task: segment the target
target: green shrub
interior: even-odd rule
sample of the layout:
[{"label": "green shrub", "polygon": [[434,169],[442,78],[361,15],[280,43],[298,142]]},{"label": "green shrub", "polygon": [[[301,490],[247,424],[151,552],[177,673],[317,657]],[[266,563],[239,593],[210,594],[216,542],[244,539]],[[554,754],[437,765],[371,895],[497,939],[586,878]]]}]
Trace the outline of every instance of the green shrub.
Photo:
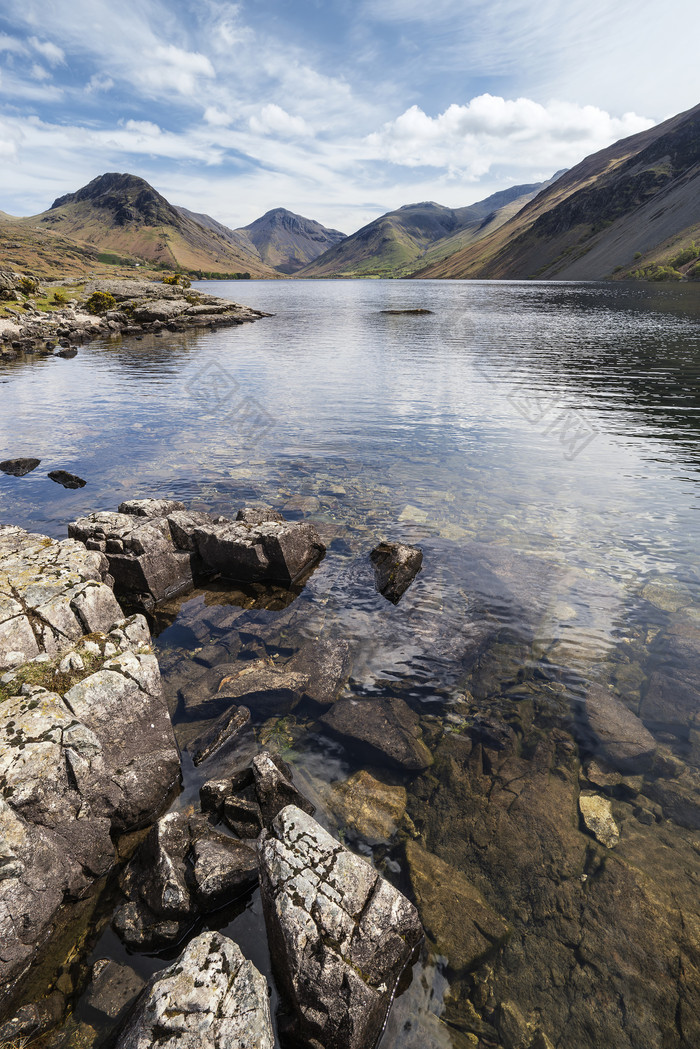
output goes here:
[{"label": "green shrub", "polygon": [[691,245],[680,251],[673,259],[669,260],[669,265],[673,268],[677,269],[682,266],[692,262],[700,256],[700,250],[696,246],[694,241]]},{"label": "green shrub", "polygon": [[19,288],[25,295],[29,295],[38,291],[39,287],[39,282],[34,278],[28,275],[24,275],[19,282]]},{"label": "green shrub", "polygon": [[116,301],[112,293],[96,291],[90,295],[85,304],[85,309],[90,313],[94,315],[102,315],[116,307]]},{"label": "green shrub", "polygon": [[188,288],[191,286],[191,282],[187,277],[180,273],[176,273],[163,278],[162,283],[168,285],[179,286],[183,288]]},{"label": "green shrub", "polygon": [[52,303],[58,306],[67,304],[68,300],[68,296],[62,291],[55,291],[52,298]]},{"label": "green shrub", "polygon": [[696,280],[700,280],[700,261],[690,268],[687,275],[690,279]]}]

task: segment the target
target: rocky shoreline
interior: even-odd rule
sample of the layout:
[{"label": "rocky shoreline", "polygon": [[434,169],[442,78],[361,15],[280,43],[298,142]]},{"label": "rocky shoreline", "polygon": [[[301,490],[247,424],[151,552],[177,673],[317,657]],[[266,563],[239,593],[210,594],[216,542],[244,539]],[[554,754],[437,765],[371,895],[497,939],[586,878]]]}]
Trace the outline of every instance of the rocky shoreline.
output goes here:
[{"label": "rocky shoreline", "polygon": [[[11,359],[25,353],[43,353],[70,357],[81,343],[97,338],[136,337],[181,331],[193,328],[233,326],[262,318],[265,313],[180,285],[145,280],[113,279],[38,282],[29,276],[0,270],[0,307],[4,306],[4,316],[0,316],[0,359]],[[97,313],[87,308],[96,293],[104,297]],[[36,305],[38,298],[45,304],[43,309]],[[57,293],[59,298],[60,305],[54,301]]]}]

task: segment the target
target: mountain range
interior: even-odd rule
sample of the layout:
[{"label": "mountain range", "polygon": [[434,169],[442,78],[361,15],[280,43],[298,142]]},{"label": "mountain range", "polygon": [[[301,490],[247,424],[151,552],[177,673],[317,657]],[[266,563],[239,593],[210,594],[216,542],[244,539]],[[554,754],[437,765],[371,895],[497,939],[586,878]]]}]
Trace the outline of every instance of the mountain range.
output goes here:
[{"label": "mountain range", "polygon": [[98,270],[169,269],[205,277],[252,276],[262,278],[385,277],[594,280],[631,277],[653,279],[700,278],[700,186],[700,109],[699,105],[648,130],[618,142],[543,183],[510,187],[466,207],[450,208],[431,201],[407,205],[382,215],[349,236],[282,208],[273,209],[243,228],[231,229],[210,216],[173,205],[143,179],[131,174],[106,173],[77,191],[57,198],[47,211],[25,219],[0,213],[0,266],[34,272],[39,276],[77,275]]}]

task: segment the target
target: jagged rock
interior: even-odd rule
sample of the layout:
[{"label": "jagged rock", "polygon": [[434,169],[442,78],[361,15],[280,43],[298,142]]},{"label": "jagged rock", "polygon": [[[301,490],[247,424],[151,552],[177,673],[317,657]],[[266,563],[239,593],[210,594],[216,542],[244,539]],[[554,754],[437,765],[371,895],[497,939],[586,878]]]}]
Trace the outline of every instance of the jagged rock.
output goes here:
[{"label": "jagged rock", "polygon": [[149,501],[127,504],[135,509],[129,513],[100,512],[77,520],[68,526],[68,536],[105,553],[117,593],[134,603],[150,608],[156,603],[192,588],[194,584],[192,553],[177,549],[166,518],[148,516],[146,505]]},{"label": "jagged rock", "polygon": [[415,907],[363,860],[348,851],[307,814],[290,805],[275,818],[270,832],[262,838],[259,852],[261,891],[273,966],[282,992],[294,1017],[297,1039],[328,1049],[365,1049],[374,1045],[380,1033],[399,977],[423,934]]},{"label": "jagged rock", "polygon": [[8,475],[19,477],[23,477],[37,468],[41,464],[41,459],[29,458],[21,458],[17,459],[0,461],[0,471]]},{"label": "jagged rock", "polygon": [[168,524],[172,538],[177,548],[181,550],[195,552],[194,532],[198,528],[203,527],[210,523],[212,519],[210,515],[202,512],[188,511],[184,509],[167,513]]},{"label": "jagged rock", "polygon": [[188,816],[180,812],[171,812],[160,819],[153,825],[134,858],[122,874],[121,887],[128,899],[141,902],[153,913],[163,918],[178,919],[190,917],[193,909],[186,861],[192,844],[192,835]]},{"label": "jagged rock", "polygon": [[408,841],[405,846],[409,876],[423,925],[438,953],[445,956],[450,967],[456,970],[468,970],[473,968],[504,941],[508,933],[508,925],[484,899],[482,895],[461,872],[415,843]]},{"label": "jagged rock", "polygon": [[376,588],[390,602],[397,604],[420,570],[422,565],[423,556],[421,548],[405,544],[381,542],[372,551],[370,557],[374,567]]},{"label": "jagged rock", "polygon": [[432,757],[421,736],[418,717],[404,701],[398,698],[382,699],[345,699],[337,701],[321,720],[330,730],[343,738],[360,746],[370,748],[373,753],[408,771],[422,770],[432,764]]},{"label": "jagged rock", "polygon": [[193,755],[193,762],[195,766],[200,765],[226,744],[238,738],[250,721],[250,710],[243,706],[239,706],[225,712],[210,729],[200,735],[190,744],[189,749]]},{"label": "jagged rock", "polygon": [[127,946],[133,950],[149,951],[180,942],[192,924],[192,918],[165,918],[157,915],[138,899],[127,902],[118,908],[114,915],[112,922],[113,928]]},{"label": "jagged rock", "polygon": [[194,534],[197,550],[204,564],[209,568],[227,578],[244,581],[269,581],[287,583],[293,582],[324,555],[325,548],[313,526],[306,522],[291,523],[265,520],[262,524],[248,525],[241,521],[217,524],[197,529]]},{"label": "jagged rock", "polygon": [[84,487],[87,482],[78,476],[64,470],[55,470],[48,473],[48,477],[53,481],[61,485],[67,489],[76,489]]},{"label": "jagged rock", "polygon": [[585,709],[589,725],[596,738],[607,761],[616,768],[624,770],[640,770],[648,764],[656,748],[656,742],[639,718],[607,689],[601,685],[593,684],[588,688]]},{"label": "jagged rock", "polygon": [[303,646],[287,664],[287,669],[301,673],[309,679],[304,691],[304,695],[320,705],[328,706],[337,700],[348,677],[350,661],[350,647],[346,640],[316,640]]},{"label": "jagged rock", "polygon": [[613,848],[619,841],[620,836],[618,828],[613,818],[611,801],[596,794],[582,794],[579,798],[579,808],[585,827],[599,842],[609,849]]},{"label": "jagged rock", "polygon": [[407,793],[405,787],[382,783],[365,770],[360,770],[344,782],[332,783],[329,799],[329,806],[343,825],[361,835],[368,840],[379,841],[389,840],[395,833],[406,808]]},{"label": "jagged rock", "polygon": [[251,506],[247,506],[238,511],[235,519],[249,526],[255,526],[260,525],[266,522],[284,522],[284,517],[272,508],[264,504],[256,504]]},{"label": "jagged rock", "polygon": [[216,932],[205,932],[191,941],[177,961],[167,969],[153,977],[119,1041],[119,1049],[149,1049],[156,1044],[162,1049],[272,1049],[274,1044],[266,981],[248,960],[244,958],[237,944]]},{"label": "jagged rock", "polygon": [[244,702],[245,706],[254,710],[271,708],[278,709],[289,709],[300,697],[308,681],[307,677],[265,660],[257,660],[233,664],[224,664],[207,672],[191,685],[182,690],[183,703],[188,714],[203,717],[214,716],[234,704]]},{"label": "jagged rock", "polygon": [[288,805],[295,805],[312,816],[316,809],[291,782],[291,769],[278,759],[277,764],[268,752],[262,752],[253,759],[252,766],[256,796],[262,815],[264,825],[269,826],[280,811]]}]

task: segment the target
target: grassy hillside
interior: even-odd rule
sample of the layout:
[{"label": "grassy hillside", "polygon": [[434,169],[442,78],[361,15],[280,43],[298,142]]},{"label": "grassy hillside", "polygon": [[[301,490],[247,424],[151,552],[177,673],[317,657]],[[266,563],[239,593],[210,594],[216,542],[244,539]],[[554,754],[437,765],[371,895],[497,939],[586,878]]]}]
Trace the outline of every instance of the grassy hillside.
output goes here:
[{"label": "grassy hillside", "polygon": [[144,264],[160,268],[179,269],[191,272],[221,273],[246,272],[253,276],[275,276],[274,271],[260,260],[256,252],[228,237],[219,228],[207,228],[190,213],[176,208],[143,180],[132,175],[111,173],[101,176],[77,192],[57,199],[49,210],[39,215],[13,222],[39,234],[47,234],[57,245],[69,242],[107,262],[117,260],[127,265]]},{"label": "grassy hillside", "polygon": [[700,220],[700,106],[638,135],[633,136],[585,159],[542,192],[518,214],[486,238],[419,272],[420,277],[489,278],[602,279],[611,275],[622,276],[640,268],[639,261],[652,260],[663,244],[670,251],[690,240]]}]

